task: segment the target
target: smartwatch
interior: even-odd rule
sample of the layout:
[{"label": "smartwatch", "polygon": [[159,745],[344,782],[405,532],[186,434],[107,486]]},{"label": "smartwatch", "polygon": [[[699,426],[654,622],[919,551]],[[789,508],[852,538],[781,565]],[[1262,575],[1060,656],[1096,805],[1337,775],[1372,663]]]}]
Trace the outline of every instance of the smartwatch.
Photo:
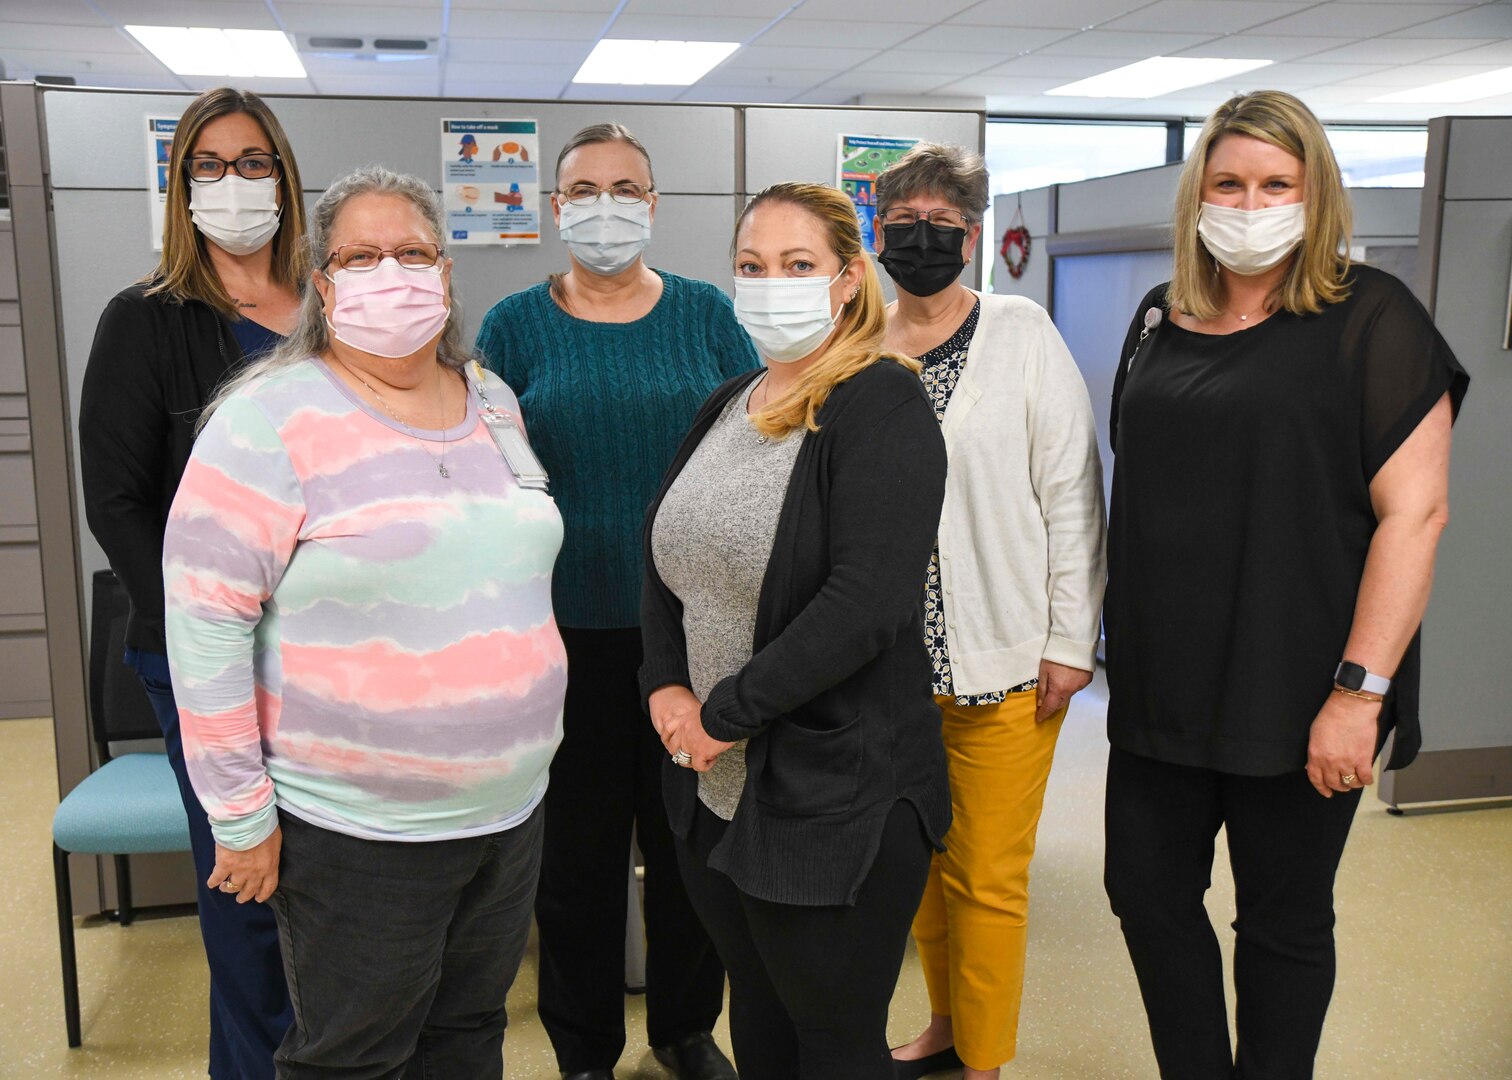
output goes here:
[{"label": "smartwatch", "polygon": [[1369,693],[1384,696],[1391,686],[1391,680],[1368,671],[1364,666],[1345,660],[1339,663],[1334,676],[1335,683],[1346,690]]}]

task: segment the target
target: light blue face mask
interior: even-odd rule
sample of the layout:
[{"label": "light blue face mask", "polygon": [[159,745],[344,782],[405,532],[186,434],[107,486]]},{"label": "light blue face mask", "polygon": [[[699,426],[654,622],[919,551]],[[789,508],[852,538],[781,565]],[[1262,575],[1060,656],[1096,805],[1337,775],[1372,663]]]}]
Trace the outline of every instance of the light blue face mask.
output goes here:
[{"label": "light blue face mask", "polygon": [[586,269],[594,273],[607,276],[622,272],[635,263],[649,244],[651,231],[651,205],[645,201],[628,204],[615,202],[607,192],[601,192],[594,202],[583,205],[567,202],[560,204],[559,233],[575,260]]},{"label": "light blue face mask", "polygon": [[829,287],[845,272],[843,266],[841,272],[830,279],[811,277],[736,278],[734,310],[738,320],[748,333],[762,356],[779,363],[795,362],[815,351],[834,330],[839,312],[831,312]]}]

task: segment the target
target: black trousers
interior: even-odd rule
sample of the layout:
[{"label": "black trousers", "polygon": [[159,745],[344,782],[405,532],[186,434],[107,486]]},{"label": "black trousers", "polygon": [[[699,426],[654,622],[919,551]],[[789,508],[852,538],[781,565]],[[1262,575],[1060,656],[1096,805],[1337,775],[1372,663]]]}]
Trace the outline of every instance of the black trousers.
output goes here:
[{"label": "black trousers", "polygon": [[723,835],[726,824],[700,803],[689,838],[677,841],[679,863],[696,907],[730,973],[732,1043],[741,1080],[892,1080],[895,1074],[886,1036],[888,1009],[898,979],[911,922],[922,897],[932,851],[913,805],[899,800],[889,814],[877,856],[853,906],[792,906],[755,899],[740,892],[726,875],[706,867],[709,853]]},{"label": "black trousers", "polygon": [[[1161,1077],[1167,1080],[1297,1080],[1310,1076],[1335,978],[1333,882],[1362,791],[1322,798],[1301,771],[1273,777],[1247,777],[1166,763],[1111,749],[1107,779],[1105,884],[1114,913],[1119,917],[1144,1000]],[[1234,973],[1237,1010],[1237,1055],[1230,1044],[1220,948],[1202,898],[1210,885],[1216,832],[1226,828],[1237,907]]]},{"label": "black trousers", "polygon": [[632,823],[644,858],[645,884],[647,1037],[654,1048],[714,1027],[723,1006],[724,970],[689,901],[678,870],[661,789],[661,770],[665,751],[640,703],[638,684],[641,649],[639,629],[590,630],[562,628],[570,672],[564,712],[564,739],[551,766],[540,889],[535,907],[539,946],[538,1010],[564,1072],[612,1068],[625,1048],[624,989],[627,883]]},{"label": "black trousers", "polygon": [[497,1080],[503,1076],[502,1046],[507,1019],[505,1001],[526,947],[539,864],[543,814],[540,808],[512,829],[483,836],[431,842],[374,841],[340,834],[280,812],[283,840],[279,888],[270,901],[276,917],[296,1020],[275,1055],[278,1080]]}]

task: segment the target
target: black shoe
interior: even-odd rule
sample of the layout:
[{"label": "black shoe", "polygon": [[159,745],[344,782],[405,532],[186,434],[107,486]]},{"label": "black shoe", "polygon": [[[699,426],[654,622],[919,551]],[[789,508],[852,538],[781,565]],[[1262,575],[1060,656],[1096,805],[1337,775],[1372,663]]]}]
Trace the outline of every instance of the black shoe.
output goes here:
[{"label": "black shoe", "polygon": [[918,1080],[931,1074],[948,1070],[964,1068],[964,1064],[956,1052],[954,1045],[920,1059],[906,1060],[893,1059],[895,1080]]},{"label": "black shoe", "polygon": [[562,1074],[564,1080],[616,1080],[611,1069],[591,1069],[583,1071]]},{"label": "black shoe", "polygon": [[681,1080],[738,1080],[738,1075],[730,1061],[720,1049],[709,1032],[700,1032],[683,1038],[668,1046],[653,1048],[654,1058]]}]

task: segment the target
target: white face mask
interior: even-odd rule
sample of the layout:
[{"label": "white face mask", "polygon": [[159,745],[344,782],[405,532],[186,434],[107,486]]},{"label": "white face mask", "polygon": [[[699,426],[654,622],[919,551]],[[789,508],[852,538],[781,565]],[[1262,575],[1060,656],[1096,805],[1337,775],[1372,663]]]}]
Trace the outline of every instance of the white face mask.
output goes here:
[{"label": "white face mask", "polygon": [[560,205],[560,235],[579,264],[595,274],[614,275],[630,267],[649,245],[651,229],[651,206],[644,200],[629,205],[615,202],[607,192],[601,192],[593,203],[581,205],[563,201]]},{"label": "white face mask", "polygon": [[189,182],[191,218],[197,229],[217,246],[234,255],[246,255],[258,251],[269,242],[278,230],[280,214],[277,199],[279,181],[273,178],[250,180],[229,172],[221,180],[209,183]]},{"label": "white face mask", "polygon": [[829,279],[813,277],[736,278],[734,306],[737,319],[748,333],[762,356],[779,363],[795,362],[815,351],[834,330],[838,313],[831,311],[829,288],[841,275]]},{"label": "white face mask", "polygon": [[1202,203],[1197,225],[1199,235],[1207,249],[1221,265],[1242,276],[1251,276],[1265,272],[1282,262],[1304,239],[1306,221],[1303,202],[1250,210]]}]

